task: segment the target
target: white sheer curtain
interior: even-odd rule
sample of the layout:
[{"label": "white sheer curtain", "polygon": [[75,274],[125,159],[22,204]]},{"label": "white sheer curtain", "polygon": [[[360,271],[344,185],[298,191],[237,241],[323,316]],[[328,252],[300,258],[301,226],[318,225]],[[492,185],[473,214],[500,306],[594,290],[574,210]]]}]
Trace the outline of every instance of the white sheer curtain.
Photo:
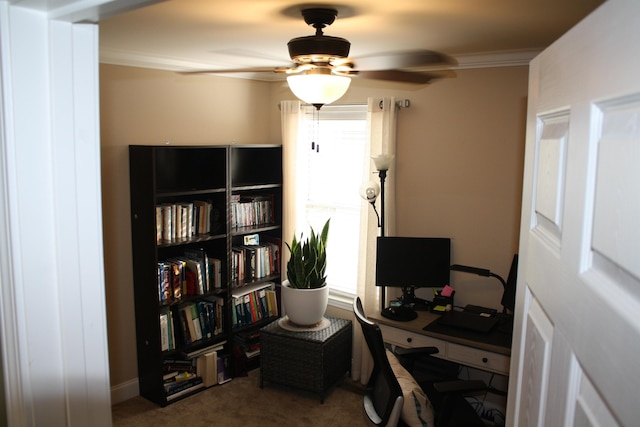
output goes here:
[{"label": "white sheer curtain", "polygon": [[[368,151],[365,161],[365,181],[380,179],[371,158],[383,154],[394,156],[385,180],[385,218],[379,218],[385,222],[385,235],[395,235],[395,166],[397,107],[394,97],[386,98],[368,98],[368,134],[369,140]],[[375,287],[376,240],[380,233],[375,213],[367,201],[363,201],[363,208],[361,212],[361,220],[357,294],[361,299],[366,313],[371,313],[380,308],[381,304],[379,288]],[[359,380],[364,383],[368,380],[372,366],[371,356],[363,339],[360,328],[354,325],[354,342],[352,375],[355,380]],[[376,203],[379,213],[381,201],[380,197]]]},{"label": "white sheer curtain", "polygon": [[[368,98],[368,143],[366,150],[363,181],[373,180],[378,181],[379,177],[371,157],[386,154],[394,156],[385,181],[385,235],[395,235],[395,169],[397,108],[395,98]],[[283,238],[287,241],[296,233],[296,212],[305,199],[299,188],[296,168],[299,163],[298,156],[298,134],[302,119],[301,105],[300,101],[280,101],[283,150],[283,174],[284,186],[283,209]],[[369,203],[362,200],[360,228],[360,241],[358,258],[358,275],[357,294],[362,299],[366,313],[371,313],[380,308],[379,290],[375,285],[376,239],[380,232],[376,215]],[[354,324],[354,338],[352,376],[354,380],[367,381],[372,367],[370,355],[358,326]],[[380,213],[380,199],[376,203]],[[282,271],[287,272],[284,264]]]},{"label": "white sheer curtain", "polygon": [[[283,192],[283,241],[290,241],[296,230],[296,218],[297,204],[304,202],[304,198],[298,195],[299,189],[296,176],[296,168],[298,164],[298,134],[302,118],[301,105],[301,101],[280,101],[283,154],[283,181],[284,185]],[[281,268],[284,280],[286,274],[286,267],[284,264],[284,256]]]}]

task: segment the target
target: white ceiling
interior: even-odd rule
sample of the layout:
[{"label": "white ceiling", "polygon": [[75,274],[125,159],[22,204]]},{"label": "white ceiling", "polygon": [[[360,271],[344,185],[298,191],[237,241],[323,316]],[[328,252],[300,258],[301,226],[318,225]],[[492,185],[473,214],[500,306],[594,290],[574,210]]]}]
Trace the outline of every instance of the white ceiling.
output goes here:
[{"label": "white ceiling", "polygon": [[[604,0],[344,0],[340,3],[322,0],[305,5],[331,6],[339,11],[337,21],[324,31],[327,35],[343,37],[351,42],[351,58],[399,50],[428,49],[454,56],[461,66],[474,61],[469,58],[480,58],[484,61],[528,60],[538,51],[549,45],[597,7]],[[283,0],[169,0],[100,21],[100,61],[105,63],[181,71],[204,69],[222,69],[264,66],[285,66],[290,64],[286,42],[295,37],[313,35],[313,29],[306,25],[300,14],[303,3]]]}]

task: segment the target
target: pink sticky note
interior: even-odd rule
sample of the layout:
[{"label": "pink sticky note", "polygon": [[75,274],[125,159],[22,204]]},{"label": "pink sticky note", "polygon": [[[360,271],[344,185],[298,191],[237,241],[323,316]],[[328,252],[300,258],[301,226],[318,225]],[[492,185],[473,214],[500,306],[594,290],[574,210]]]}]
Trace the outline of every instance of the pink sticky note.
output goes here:
[{"label": "pink sticky note", "polygon": [[440,294],[445,297],[449,297],[451,296],[453,292],[453,288],[448,285],[445,285],[441,291]]}]

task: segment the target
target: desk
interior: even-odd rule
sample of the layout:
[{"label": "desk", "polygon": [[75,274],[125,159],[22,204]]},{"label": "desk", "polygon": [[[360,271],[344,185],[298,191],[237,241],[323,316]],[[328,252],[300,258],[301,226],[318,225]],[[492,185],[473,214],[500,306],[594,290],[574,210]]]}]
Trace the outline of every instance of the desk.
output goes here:
[{"label": "desk", "polygon": [[[438,325],[434,323],[440,315],[424,311],[418,311],[417,319],[407,322],[395,321],[382,316],[378,310],[367,317],[380,325],[385,342],[401,347],[408,348],[431,346],[438,348],[439,352],[433,356],[467,366],[502,375],[509,376],[511,345],[511,335],[495,328],[490,334],[476,333]],[[429,330],[422,330],[426,325],[430,325]]]}]

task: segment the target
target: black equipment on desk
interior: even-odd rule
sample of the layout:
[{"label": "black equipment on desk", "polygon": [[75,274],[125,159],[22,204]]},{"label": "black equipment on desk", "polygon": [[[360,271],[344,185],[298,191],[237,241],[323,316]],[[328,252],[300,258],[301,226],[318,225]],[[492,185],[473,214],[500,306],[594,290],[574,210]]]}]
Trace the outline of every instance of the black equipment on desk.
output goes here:
[{"label": "black equipment on desk", "polygon": [[480,333],[489,333],[494,327],[500,323],[499,319],[495,317],[487,317],[472,313],[461,311],[451,311],[442,315],[436,322],[440,325],[452,327]]},{"label": "black equipment on desk", "polygon": [[417,318],[417,312],[411,308],[405,305],[401,305],[396,307],[392,306],[386,308],[381,311],[381,315],[392,320],[401,321],[409,321],[413,320]]},{"label": "black equipment on desk", "polygon": [[451,242],[450,238],[402,237],[394,236],[392,237],[378,237],[377,242],[376,275],[376,286],[393,287],[401,287],[403,294],[399,301],[400,308],[392,302],[390,307],[383,309],[381,314],[390,319],[402,321],[408,321],[417,318],[416,310],[428,310],[428,302],[415,296],[415,289],[420,287],[441,288],[448,284],[450,280],[450,262]]}]

